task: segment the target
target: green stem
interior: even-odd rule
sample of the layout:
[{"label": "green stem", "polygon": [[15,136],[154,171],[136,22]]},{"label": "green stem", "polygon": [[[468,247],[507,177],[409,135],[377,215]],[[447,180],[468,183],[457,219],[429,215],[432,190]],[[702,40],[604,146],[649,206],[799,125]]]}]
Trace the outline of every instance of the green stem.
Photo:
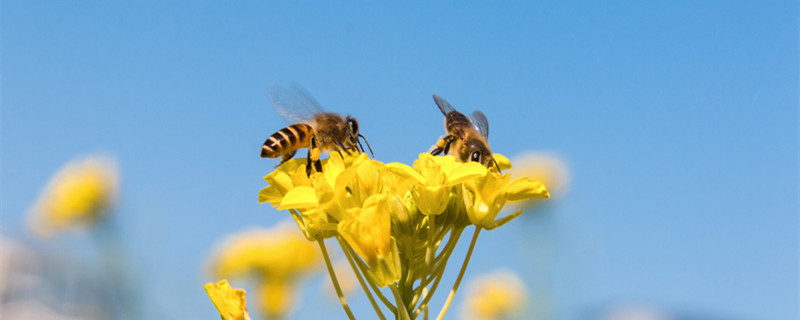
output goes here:
[{"label": "green stem", "polygon": [[336,238],[342,248],[347,260],[356,276],[363,290],[366,294],[370,302],[376,313],[381,320],[385,320],[386,319],[376,302],[369,288],[366,284],[362,276],[360,271],[354,262],[353,258],[348,250],[349,246],[342,240],[341,236],[336,236]]},{"label": "green stem", "polygon": [[128,249],[120,235],[116,218],[113,212],[106,212],[95,224],[91,234],[99,254],[103,268],[115,294],[116,302],[112,310],[116,314],[116,318],[125,319],[135,319],[140,316],[138,308],[141,291],[135,279],[131,280],[131,275],[130,254]]},{"label": "green stem", "polygon": [[396,315],[397,319],[404,320],[411,320],[410,316],[409,316],[407,308],[404,303],[396,284],[396,283],[390,284],[390,288],[395,298],[397,306],[398,311]]},{"label": "green stem", "polygon": [[452,229],[453,229],[452,225],[445,225],[439,232],[436,237],[436,239],[443,239],[446,234]]},{"label": "green stem", "polygon": [[355,320],[355,318],[351,311],[343,294],[339,284],[333,268],[325,245],[323,239],[318,239],[317,241],[319,245],[329,273],[331,279],[336,292],[341,303],[347,315],[350,320]]},{"label": "green stem", "polygon": [[[420,287],[427,287],[427,284],[423,284],[429,275],[431,271],[432,263],[434,252],[434,239],[435,215],[427,215],[427,225],[428,229],[427,236],[428,236],[425,255],[425,262],[423,274],[420,281]],[[421,295],[415,292],[410,304],[413,309]],[[422,294],[427,293],[423,290]]]},{"label": "green stem", "polygon": [[434,273],[428,280],[429,283],[431,279],[435,279],[430,289],[414,312],[413,317],[416,318],[422,311],[429,312],[428,304],[439,284],[443,276],[449,258],[452,253],[459,238],[464,229],[460,228],[453,231],[452,238],[448,241],[448,245],[443,250],[440,254],[443,258],[440,263],[436,265]]},{"label": "green stem", "polygon": [[408,258],[407,259],[406,271],[401,278],[400,283],[402,283],[404,288],[409,287],[413,285],[413,268],[410,267],[413,266],[414,252],[413,247],[411,241],[402,241],[405,245],[404,257]]},{"label": "green stem", "polygon": [[461,269],[454,285],[449,294],[447,299],[442,309],[437,317],[437,320],[441,320],[443,319],[451,304],[457,291],[466,269],[470,259],[476,243],[477,239],[482,228],[476,226],[475,231],[473,236],[464,261]]},{"label": "green stem", "polygon": [[438,272],[445,263],[449,258],[454,248],[458,241],[463,230],[463,228],[461,228],[453,231],[447,243],[442,250],[433,261],[434,271],[429,275],[421,281],[419,286],[416,291],[420,290],[424,287],[426,287],[435,279]]},{"label": "green stem", "polygon": [[[458,228],[453,231],[450,236],[448,242],[440,253],[434,258],[433,265],[435,266],[439,264],[443,261],[448,260],[452,251],[456,245],[459,240],[464,228]],[[450,250],[450,253],[445,254],[446,250]]]},{"label": "green stem", "polygon": [[431,266],[430,264],[432,260],[434,251],[434,239],[435,215],[428,215],[428,243],[426,251],[425,262],[425,271],[424,275],[427,276]]}]

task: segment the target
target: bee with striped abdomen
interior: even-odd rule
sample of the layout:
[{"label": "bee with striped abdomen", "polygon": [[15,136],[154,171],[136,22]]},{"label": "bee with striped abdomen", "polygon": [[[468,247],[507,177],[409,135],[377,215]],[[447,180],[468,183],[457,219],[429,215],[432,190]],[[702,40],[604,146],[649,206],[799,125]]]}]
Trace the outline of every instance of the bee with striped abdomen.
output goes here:
[{"label": "bee with striped abdomen", "polygon": [[281,157],[281,161],[276,167],[293,157],[300,148],[308,148],[306,172],[310,176],[312,165],[319,172],[323,170],[319,159],[321,152],[334,151],[347,151],[352,150],[363,153],[363,147],[358,139],[363,139],[372,153],[371,148],[365,138],[359,132],[359,125],[356,119],[350,116],[343,117],[335,113],[324,112],[314,98],[299,86],[295,85],[288,88],[273,86],[270,90],[269,94],[272,105],[281,116],[293,124],[274,133],[262,144],[261,158],[274,158]]},{"label": "bee with striped abdomen", "polygon": [[469,117],[458,111],[444,99],[434,93],[433,97],[438,107],[445,117],[445,127],[447,135],[438,140],[436,144],[431,148],[430,153],[435,155],[452,153],[458,161],[465,162],[471,161],[480,163],[488,168],[495,167],[500,171],[499,166],[493,157],[488,142],[489,127],[487,117],[479,110],[474,111]]}]

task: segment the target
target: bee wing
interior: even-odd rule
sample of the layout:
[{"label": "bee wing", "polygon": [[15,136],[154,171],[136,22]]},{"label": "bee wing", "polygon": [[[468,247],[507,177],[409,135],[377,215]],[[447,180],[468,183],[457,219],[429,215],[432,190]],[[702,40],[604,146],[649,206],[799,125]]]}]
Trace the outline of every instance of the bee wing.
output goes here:
[{"label": "bee wing", "polygon": [[469,117],[472,123],[482,136],[488,138],[489,132],[489,128],[488,121],[485,115],[479,110],[475,110]]},{"label": "bee wing", "polygon": [[445,115],[453,111],[456,111],[454,107],[453,108],[451,104],[441,97],[433,93],[433,97],[435,101],[441,112]]},{"label": "bee wing", "polygon": [[287,87],[275,85],[271,86],[269,90],[269,98],[271,103],[281,117],[292,123],[309,123],[314,115],[323,112],[318,102],[301,86],[297,84],[291,84]]}]

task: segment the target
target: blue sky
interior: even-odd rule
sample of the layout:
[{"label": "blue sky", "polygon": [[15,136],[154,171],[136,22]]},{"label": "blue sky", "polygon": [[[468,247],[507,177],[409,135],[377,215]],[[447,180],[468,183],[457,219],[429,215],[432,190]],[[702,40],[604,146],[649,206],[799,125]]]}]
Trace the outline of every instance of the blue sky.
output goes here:
[{"label": "blue sky", "polygon": [[[201,267],[214,243],[226,235],[254,225],[270,226],[288,217],[255,201],[258,190],[266,185],[261,178],[278,162],[257,157],[261,143],[284,124],[266,100],[269,85],[295,81],[307,88],[326,109],[357,116],[378,160],[410,163],[443,133],[442,118],[430,96],[436,92],[464,111],[482,109],[490,121],[492,150],[510,156],[531,150],[556,152],[568,162],[573,178],[568,195],[539,213],[482,236],[469,272],[475,274],[503,267],[517,271],[530,282],[544,281],[553,295],[557,319],[571,319],[591,309],[622,301],[641,301],[672,310],[753,319],[796,319],[798,315],[798,12],[797,2],[713,2],[509,3],[457,4],[453,2],[397,4],[310,3],[80,2],[5,1],[2,8],[2,216],[2,234],[25,239],[24,212],[53,173],[72,157],[98,152],[113,153],[120,161],[122,185],[119,222],[143,273],[156,285],[151,300],[173,318],[213,318],[215,312],[200,286],[208,280]],[[85,247],[85,238],[67,235],[58,243],[39,244],[54,251]],[[341,311],[328,302],[317,310],[300,310],[298,317]],[[545,261],[535,259],[536,246],[550,246]],[[356,298],[356,314],[369,312],[367,304]],[[311,306],[319,294],[310,294],[306,306]]]}]

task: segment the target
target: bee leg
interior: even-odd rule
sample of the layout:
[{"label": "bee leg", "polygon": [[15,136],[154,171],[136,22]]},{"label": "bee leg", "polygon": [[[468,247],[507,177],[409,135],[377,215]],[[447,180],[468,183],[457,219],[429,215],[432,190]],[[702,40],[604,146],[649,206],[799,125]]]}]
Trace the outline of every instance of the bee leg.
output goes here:
[{"label": "bee leg", "polygon": [[307,176],[311,175],[312,163],[317,172],[322,172],[322,168],[320,160],[319,161],[321,151],[317,148],[316,140],[315,135],[312,135],[310,141],[311,145],[309,149],[308,149],[306,170]]},{"label": "bee leg", "polygon": [[448,135],[437,141],[436,147],[430,152],[433,155],[438,155],[442,153],[447,154],[448,154],[451,143],[456,139],[454,135]]},{"label": "bee leg", "polygon": [[308,150],[307,157],[306,172],[307,176],[309,176],[310,178],[311,172],[311,153],[312,149],[310,147]]},{"label": "bee leg", "polygon": [[435,156],[440,154],[443,152],[445,143],[444,139],[441,139],[437,141],[437,142],[431,149],[429,152],[433,155]]},{"label": "bee leg", "polygon": [[450,139],[445,143],[443,152],[446,156],[449,152],[450,146],[454,139]]},{"label": "bee leg", "polygon": [[338,149],[336,150],[339,154],[339,155],[343,157],[342,151],[347,150],[349,150],[340,142],[342,141],[334,140],[336,145],[338,146]]},{"label": "bee leg", "polygon": [[320,150],[316,148],[309,148],[307,157],[306,174],[310,177],[312,170],[312,165],[317,172],[322,172],[321,162],[319,159]]},{"label": "bee leg", "polygon": [[292,150],[294,151],[288,152],[286,153],[281,156],[281,162],[277,165],[274,167],[276,168],[280,167],[282,164],[291,159],[296,154],[297,150]]},{"label": "bee leg", "polygon": [[[367,146],[372,156],[372,158],[374,158],[374,154],[371,148],[371,147],[366,139],[363,135],[359,134],[358,137],[362,138]],[[360,148],[363,153],[364,151],[364,149],[362,145],[361,144],[360,140],[356,139]]]},{"label": "bee leg", "polygon": [[317,172],[322,172],[323,169],[322,168],[321,162],[322,161],[318,160],[314,162],[315,170],[316,168]]}]

